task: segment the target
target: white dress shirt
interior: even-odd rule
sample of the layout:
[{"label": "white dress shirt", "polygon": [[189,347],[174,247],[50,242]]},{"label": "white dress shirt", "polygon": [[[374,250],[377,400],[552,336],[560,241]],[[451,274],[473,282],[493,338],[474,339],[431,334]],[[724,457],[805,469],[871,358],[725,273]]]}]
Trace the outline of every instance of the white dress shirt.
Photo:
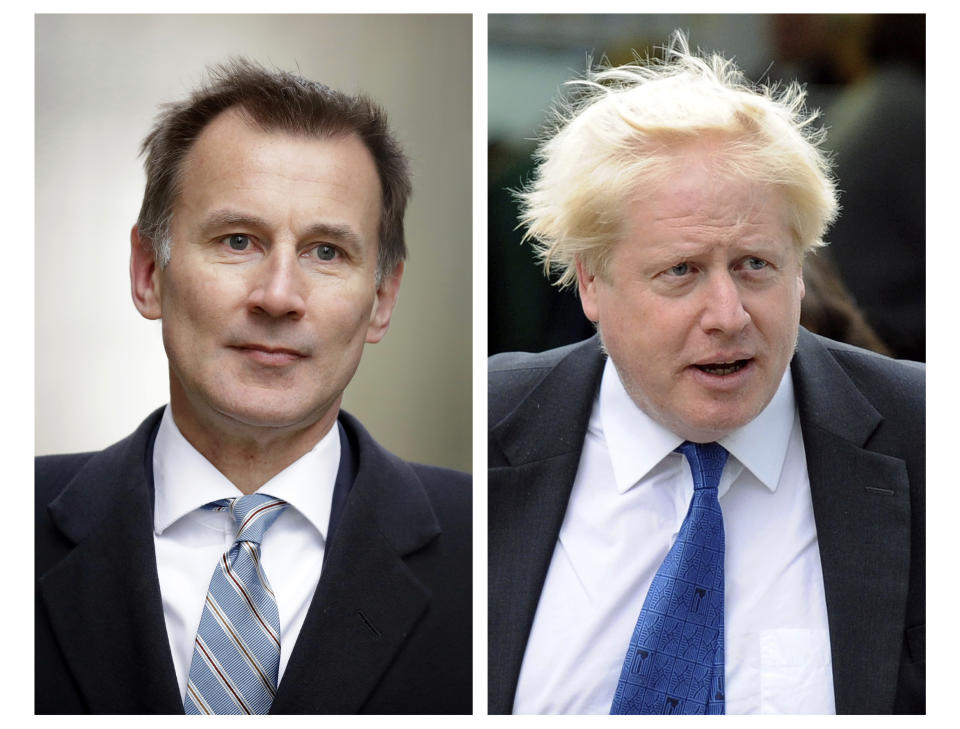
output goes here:
[{"label": "white dress shirt", "polygon": [[[185,693],[196,636],[213,570],[221,555],[233,545],[237,528],[229,511],[216,512],[199,508],[208,502],[244,495],[185,439],[175,424],[168,405],[163,415],[154,446],[155,519],[154,534],[163,611],[181,696]],[[320,578],[336,474],[339,468],[340,448],[339,428],[335,426],[313,449],[262,486],[259,491],[284,500],[290,504],[265,534],[261,547],[262,566],[276,596],[281,632],[280,679],[283,674]]]},{"label": "white dress shirt", "polygon": [[[514,704],[514,713],[607,714],[609,710],[632,633],[652,579],[680,530],[694,490],[688,462],[674,450],[683,440],[650,418],[632,402],[608,358],[589,424],[579,467],[526,648]],[[719,441],[730,452],[718,489],[725,530],[725,639],[726,713],[835,713],[831,655],[822,574],[803,443],[789,369],[771,402],[755,420]]]}]

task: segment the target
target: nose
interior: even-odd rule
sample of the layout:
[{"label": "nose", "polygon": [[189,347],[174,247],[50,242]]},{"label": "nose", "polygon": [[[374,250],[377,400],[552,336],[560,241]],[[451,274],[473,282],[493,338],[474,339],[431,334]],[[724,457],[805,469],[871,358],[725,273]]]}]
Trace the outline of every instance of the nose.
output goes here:
[{"label": "nose", "polygon": [[717,332],[727,334],[738,334],[744,330],[751,321],[751,317],[743,305],[742,293],[733,277],[729,271],[721,271],[711,277],[704,293],[705,298],[701,321],[701,325],[706,332]]},{"label": "nose", "polygon": [[253,274],[248,300],[249,308],[252,312],[278,318],[300,319],[306,311],[305,293],[305,283],[302,279],[303,273],[299,265],[296,252],[275,248],[260,262]]}]

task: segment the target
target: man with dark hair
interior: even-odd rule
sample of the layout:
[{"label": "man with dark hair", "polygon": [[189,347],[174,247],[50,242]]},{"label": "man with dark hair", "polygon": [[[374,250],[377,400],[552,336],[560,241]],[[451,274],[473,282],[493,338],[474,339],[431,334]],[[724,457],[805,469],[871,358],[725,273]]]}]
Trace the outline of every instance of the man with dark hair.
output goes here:
[{"label": "man with dark hair", "polygon": [[37,458],[37,533],[36,712],[41,713],[465,713],[471,712],[470,481],[467,474],[407,463],[384,450],[340,405],[364,348],[387,334],[404,267],[403,217],[410,186],[407,164],[377,105],[293,75],[237,60],[214,71],[212,81],[183,102],[166,106],[145,143],[147,184],[140,216],[131,233],[130,277],[134,305],[146,319],[160,319],[169,364],[170,404],[149,416],[133,435],[101,452]]}]

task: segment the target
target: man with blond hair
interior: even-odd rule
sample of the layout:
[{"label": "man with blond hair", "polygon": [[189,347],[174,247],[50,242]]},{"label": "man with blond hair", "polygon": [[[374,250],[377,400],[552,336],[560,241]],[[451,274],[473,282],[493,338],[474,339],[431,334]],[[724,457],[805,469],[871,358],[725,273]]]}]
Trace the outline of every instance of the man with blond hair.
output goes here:
[{"label": "man with blond hair", "polygon": [[838,210],[835,182],[801,88],[756,88],[726,59],[693,54],[678,33],[659,62],[610,68],[573,83],[576,91],[538,152],[539,167],[522,196],[522,222],[546,270],[560,286],[574,286],[598,334],[586,342],[538,354],[506,353],[489,360],[489,709],[491,713],[923,713],[924,703],[924,369],[812,335],[799,327],[803,258],[819,247]]}]

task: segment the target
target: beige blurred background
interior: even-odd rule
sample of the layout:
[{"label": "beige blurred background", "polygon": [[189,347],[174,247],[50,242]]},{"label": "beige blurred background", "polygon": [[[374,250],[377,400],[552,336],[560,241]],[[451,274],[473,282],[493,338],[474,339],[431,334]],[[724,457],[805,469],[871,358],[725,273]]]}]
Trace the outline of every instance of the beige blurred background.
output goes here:
[{"label": "beige blurred background", "polygon": [[406,459],[471,470],[471,207],[472,40],[470,15],[254,15],[37,15],[36,24],[36,454],[101,449],[132,432],[147,414],[168,400],[167,368],[158,323],[142,319],[131,304],[128,279],[129,231],[139,211],[144,179],[138,149],[160,103],[178,98],[201,81],[205,67],[240,54],[267,65],[289,69],[347,92],[364,91],[386,108],[394,130],[412,161],[414,192],[406,217],[409,258],[390,332],[383,342],[367,347],[359,371],[347,391],[343,407],[358,417],[384,446]]}]

